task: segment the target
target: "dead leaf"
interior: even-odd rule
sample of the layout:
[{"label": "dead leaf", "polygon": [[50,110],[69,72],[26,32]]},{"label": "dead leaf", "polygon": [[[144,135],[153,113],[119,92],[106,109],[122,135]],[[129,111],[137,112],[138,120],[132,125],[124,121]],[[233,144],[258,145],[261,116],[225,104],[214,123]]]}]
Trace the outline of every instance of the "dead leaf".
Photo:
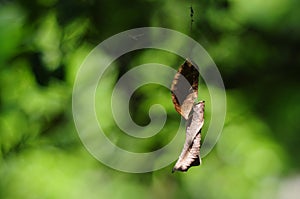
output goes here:
[{"label": "dead leaf", "polygon": [[173,172],[177,170],[178,171],[186,171],[192,166],[197,166],[201,164],[200,150],[201,130],[203,126],[204,122],[204,101],[201,101],[193,106],[193,112],[188,121],[187,122],[186,133],[186,137],[183,149],[180,155],[178,160],[175,165],[172,171]]},{"label": "dead leaf", "polygon": [[177,112],[180,114],[187,120],[192,108],[194,103],[198,96],[198,84],[199,74],[197,66],[187,59],[180,67],[178,71],[174,77],[171,87],[172,99],[174,105]]}]

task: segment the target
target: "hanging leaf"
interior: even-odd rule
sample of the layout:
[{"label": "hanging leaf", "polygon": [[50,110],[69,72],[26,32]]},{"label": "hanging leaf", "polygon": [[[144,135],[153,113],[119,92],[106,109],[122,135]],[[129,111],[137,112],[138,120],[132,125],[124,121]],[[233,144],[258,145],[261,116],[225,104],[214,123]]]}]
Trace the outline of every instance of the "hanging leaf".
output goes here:
[{"label": "hanging leaf", "polygon": [[180,66],[180,67],[178,71],[174,77],[171,87],[172,99],[174,105],[177,112],[180,114],[187,120],[193,106],[195,99],[197,99],[198,95],[198,84],[199,74],[197,66],[192,63],[191,61],[187,60]]},{"label": "hanging leaf", "polygon": [[193,112],[191,116],[187,122],[186,133],[186,137],[183,149],[180,155],[178,160],[175,165],[172,171],[173,172],[177,170],[178,171],[186,171],[192,166],[197,166],[201,164],[200,150],[201,130],[204,123],[204,101],[201,101],[193,106]]}]

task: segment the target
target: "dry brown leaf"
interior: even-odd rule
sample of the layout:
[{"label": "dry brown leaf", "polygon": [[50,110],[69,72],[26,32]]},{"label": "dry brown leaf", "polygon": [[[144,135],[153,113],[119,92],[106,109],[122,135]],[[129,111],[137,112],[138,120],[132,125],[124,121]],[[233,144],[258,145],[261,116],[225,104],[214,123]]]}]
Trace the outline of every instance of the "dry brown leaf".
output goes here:
[{"label": "dry brown leaf", "polygon": [[193,112],[188,121],[187,122],[186,133],[186,137],[183,149],[180,155],[178,160],[175,165],[172,171],[172,172],[177,171],[186,171],[192,166],[197,166],[201,164],[200,150],[201,130],[204,123],[204,101],[201,101],[193,106]]},{"label": "dry brown leaf", "polygon": [[177,112],[180,114],[187,120],[192,108],[194,103],[198,96],[198,84],[199,74],[197,66],[187,59],[180,67],[178,71],[174,77],[171,87],[172,99],[174,105]]}]

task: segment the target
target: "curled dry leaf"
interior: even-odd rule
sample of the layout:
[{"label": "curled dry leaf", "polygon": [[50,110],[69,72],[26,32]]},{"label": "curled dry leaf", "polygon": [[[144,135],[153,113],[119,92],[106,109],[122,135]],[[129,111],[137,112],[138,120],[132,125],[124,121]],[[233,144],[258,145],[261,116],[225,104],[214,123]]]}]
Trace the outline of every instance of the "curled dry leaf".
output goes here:
[{"label": "curled dry leaf", "polygon": [[197,66],[187,59],[180,67],[178,71],[174,77],[171,87],[172,99],[174,105],[177,112],[180,114],[187,120],[195,101],[196,98],[197,100],[198,94],[198,84],[199,74]]},{"label": "curled dry leaf", "polygon": [[201,101],[193,106],[193,112],[187,122],[186,133],[186,137],[183,149],[180,155],[178,160],[175,165],[172,171],[173,172],[177,170],[178,171],[186,171],[192,166],[197,166],[201,164],[200,150],[201,130],[204,123],[204,101]]}]

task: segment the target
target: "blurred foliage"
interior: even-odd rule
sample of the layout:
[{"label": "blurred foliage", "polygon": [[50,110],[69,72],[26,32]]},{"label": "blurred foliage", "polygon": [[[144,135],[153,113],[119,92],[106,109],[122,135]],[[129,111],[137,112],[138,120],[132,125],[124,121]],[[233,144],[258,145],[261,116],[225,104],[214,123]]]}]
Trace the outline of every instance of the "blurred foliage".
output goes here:
[{"label": "blurred foliage", "polygon": [[[55,0],[11,1],[1,0],[0,5],[0,177],[0,198],[180,198],[232,199],[237,198],[275,198],[282,193],[282,181],[300,171],[300,127],[298,118],[300,111],[300,84],[299,80],[300,66],[300,14],[298,10],[300,2],[295,0],[211,0],[207,1],[193,0],[194,20],[192,31],[190,32],[190,9],[191,1],[163,1],[149,0],[143,1],[71,0],[59,1]],[[116,171],[103,165],[91,157],[80,142],[73,123],[71,108],[72,86],[77,70],[87,54],[98,44],[105,39],[122,31],[143,26],[156,26],[174,29],[189,35],[205,47],[216,63],[222,75],[227,90],[227,115],[225,127],[217,145],[211,153],[205,158],[201,167],[192,168],[188,173],[170,173],[172,166],[151,173],[139,174],[129,174]],[[156,86],[147,86],[139,88],[133,97],[131,107],[134,121],[144,126],[149,122],[148,111],[151,104],[159,103],[164,105],[168,113],[167,125],[159,134],[148,140],[131,139],[119,134],[111,134],[107,136],[120,146],[133,151],[150,151],[161,147],[170,141],[179,124],[180,118],[173,109],[169,91]],[[156,51],[146,51],[123,56],[115,62],[116,67],[107,74],[106,84],[108,91],[124,73],[138,63],[157,62],[177,68],[181,63],[176,56]],[[104,118],[106,128],[113,132],[119,132],[109,113]],[[100,112],[107,112],[107,102],[96,108]],[[200,93],[200,98],[206,100],[205,87]],[[148,95],[152,91],[157,95]]]}]

